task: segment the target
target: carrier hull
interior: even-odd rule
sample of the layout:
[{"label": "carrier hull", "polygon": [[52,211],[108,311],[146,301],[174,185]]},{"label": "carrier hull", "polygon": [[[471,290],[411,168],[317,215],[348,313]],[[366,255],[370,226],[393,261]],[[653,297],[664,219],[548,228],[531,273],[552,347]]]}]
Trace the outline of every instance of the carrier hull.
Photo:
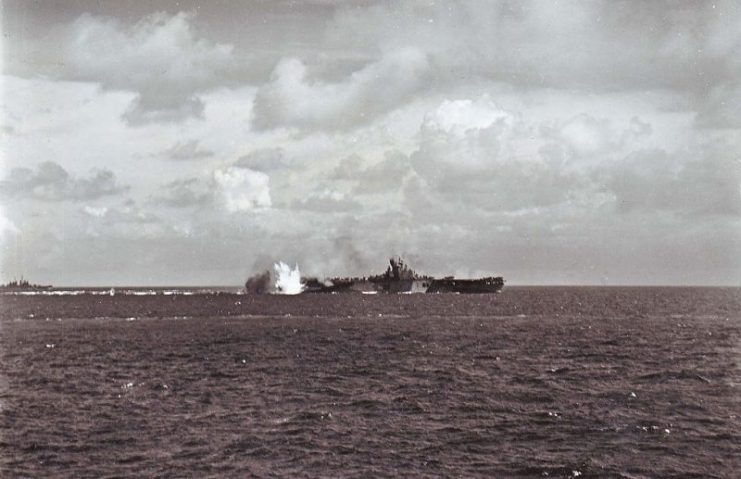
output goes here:
[{"label": "carrier hull", "polygon": [[363,293],[367,294],[382,293],[446,293],[481,294],[498,293],[504,287],[504,281],[502,277],[488,277],[477,279],[458,279],[453,277],[437,278],[419,275],[411,269],[407,267],[403,260],[391,258],[389,267],[384,274],[359,278],[329,278],[322,281],[313,278],[304,280],[304,293]]},{"label": "carrier hull", "polygon": [[491,278],[473,279],[436,279],[432,281],[426,293],[450,293],[473,294],[480,294],[497,293],[501,291],[504,286],[504,281],[502,277],[489,277]]}]

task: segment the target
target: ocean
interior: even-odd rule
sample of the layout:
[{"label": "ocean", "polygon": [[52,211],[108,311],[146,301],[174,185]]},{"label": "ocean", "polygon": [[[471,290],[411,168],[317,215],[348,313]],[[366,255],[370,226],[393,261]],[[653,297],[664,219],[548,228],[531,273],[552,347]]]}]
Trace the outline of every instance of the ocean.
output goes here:
[{"label": "ocean", "polygon": [[156,290],[117,289],[112,297],[107,290],[66,291],[49,294],[0,296],[0,476],[9,478],[218,477],[300,477],[703,478],[739,478],[741,469],[741,288],[508,287],[498,295],[350,295],[248,296],[226,291],[164,289]]}]

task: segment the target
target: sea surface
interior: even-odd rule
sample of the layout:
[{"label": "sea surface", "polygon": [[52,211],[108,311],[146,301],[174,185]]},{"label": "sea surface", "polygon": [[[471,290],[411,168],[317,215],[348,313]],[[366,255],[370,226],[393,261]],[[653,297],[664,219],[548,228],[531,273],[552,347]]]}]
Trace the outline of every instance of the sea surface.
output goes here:
[{"label": "sea surface", "polygon": [[499,295],[344,295],[246,296],[223,291],[117,289],[30,295],[0,295],[0,478],[227,477],[301,477],[722,478],[741,478],[741,288],[626,288],[508,287]]}]

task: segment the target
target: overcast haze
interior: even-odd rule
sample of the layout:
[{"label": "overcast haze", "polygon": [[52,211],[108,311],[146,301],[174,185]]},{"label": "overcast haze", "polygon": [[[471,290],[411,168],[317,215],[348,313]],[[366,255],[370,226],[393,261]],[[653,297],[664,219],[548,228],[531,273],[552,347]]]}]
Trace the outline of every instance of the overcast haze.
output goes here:
[{"label": "overcast haze", "polygon": [[250,274],[277,260],[298,262],[304,273],[322,275],[381,272],[390,254],[402,254],[419,272],[463,275],[502,274],[510,284],[741,284],[741,8],[738,2],[561,1],[360,2],[239,1],[134,1],[2,2],[3,40],[0,197],[3,282],[20,276],[54,285],[193,284],[239,285]]}]

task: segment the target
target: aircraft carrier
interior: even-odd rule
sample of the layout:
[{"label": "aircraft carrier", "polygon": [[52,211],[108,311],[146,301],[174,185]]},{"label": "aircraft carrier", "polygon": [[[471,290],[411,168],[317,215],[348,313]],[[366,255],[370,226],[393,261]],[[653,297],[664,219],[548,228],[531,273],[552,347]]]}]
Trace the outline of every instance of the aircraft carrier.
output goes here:
[{"label": "aircraft carrier", "polygon": [[[366,294],[387,293],[456,293],[469,294],[498,293],[503,287],[505,282],[501,276],[494,276],[475,279],[462,279],[451,276],[440,278],[418,274],[412,269],[400,258],[391,258],[385,273],[363,277],[338,277],[322,279],[314,278],[301,278],[302,293],[362,293]],[[245,292],[256,294],[270,292],[271,281],[268,272],[249,278],[245,286]]]}]

